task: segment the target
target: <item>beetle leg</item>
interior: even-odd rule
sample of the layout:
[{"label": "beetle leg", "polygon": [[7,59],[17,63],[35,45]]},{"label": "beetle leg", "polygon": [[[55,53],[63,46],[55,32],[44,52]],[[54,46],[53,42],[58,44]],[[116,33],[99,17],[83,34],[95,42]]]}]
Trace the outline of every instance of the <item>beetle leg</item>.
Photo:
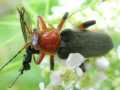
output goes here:
[{"label": "beetle leg", "polygon": [[96,24],[96,21],[94,20],[91,20],[87,21],[83,23],[79,26],[80,30],[84,30],[90,26]]},{"label": "beetle leg", "polygon": [[47,27],[45,23],[45,22],[41,16],[38,16],[38,27],[41,33],[42,32],[46,32],[47,31]]},{"label": "beetle leg", "polygon": [[82,63],[79,67],[81,68],[83,72],[86,72],[85,63]]},{"label": "beetle leg", "polygon": [[64,24],[66,19],[67,19],[68,15],[68,12],[66,12],[63,17],[60,23],[57,28],[59,31],[61,30]]},{"label": "beetle leg", "polygon": [[42,61],[45,55],[45,52],[41,52],[40,55],[39,60],[37,61],[34,60],[35,64],[40,64]]},{"label": "beetle leg", "polygon": [[26,53],[24,57],[23,64],[23,70],[30,70],[30,63],[32,59],[32,56],[31,47],[29,47],[26,49]]},{"label": "beetle leg", "polygon": [[32,57],[35,62],[36,60],[36,59],[33,53]]},{"label": "beetle leg", "polygon": [[87,60],[84,60],[86,61],[82,63],[79,67],[80,68],[84,71],[82,72],[86,72],[86,69],[85,64],[90,61],[89,60],[88,58]]},{"label": "beetle leg", "polygon": [[54,55],[50,55],[50,70],[54,70]]}]

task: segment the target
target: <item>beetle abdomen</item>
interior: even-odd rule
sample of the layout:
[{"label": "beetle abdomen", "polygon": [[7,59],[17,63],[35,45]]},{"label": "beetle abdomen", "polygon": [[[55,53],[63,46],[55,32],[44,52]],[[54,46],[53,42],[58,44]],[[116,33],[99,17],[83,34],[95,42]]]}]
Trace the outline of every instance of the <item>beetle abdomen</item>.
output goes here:
[{"label": "beetle abdomen", "polygon": [[107,53],[112,49],[113,45],[112,41],[110,37],[110,36],[103,32],[92,32],[87,30],[83,31],[73,31],[69,29],[64,30],[61,34],[61,44],[57,52],[59,57],[62,58],[67,58],[70,53],[81,53],[83,56],[88,57],[99,56],[103,55]]}]

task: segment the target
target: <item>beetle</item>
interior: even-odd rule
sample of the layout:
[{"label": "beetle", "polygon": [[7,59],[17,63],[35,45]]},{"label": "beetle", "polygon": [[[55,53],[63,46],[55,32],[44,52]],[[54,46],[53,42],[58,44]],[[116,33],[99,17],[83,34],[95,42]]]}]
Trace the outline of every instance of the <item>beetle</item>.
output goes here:
[{"label": "beetle", "polygon": [[[38,16],[37,23],[37,28],[33,30],[32,31],[31,23],[27,21],[29,15],[28,14],[24,7],[20,7],[22,8],[18,8],[18,11],[20,18],[21,29],[24,37],[25,43],[25,45],[5,64],[0,68],[1,71],[6,65],[7,65],[20,53],[25,49],[26,49],[26,53],[25,53],[22,65],[22,70],[21,68],[20,73],[16,79],[18,79],[19,76],[22,75],[25,70],[30,70],[30,63],[33,57],[36,64],[40,64],[46,54],[50,55],[50,69],[53,70],[54,70],[54,57],[56,54],[61,58],[66,59],[70,53],[81,53],[83,56],[88,57],[99,56],[103,55],[107,53],[112,49],[113,45],[112,41],[110,37],[110,36],[105,33],[101,32],[94,32],[86,30],[89,26],[94,25],[96,22],[93,20],[88,21],[83,23],[79,26],[79,30],[75,31],[74,32],[71,28],[65,29],[61,32],[63,26],[68,16],[68,14],[67,12],[65,13],[57,27],[55,29],[54,27],[48,28],[42,16]],[[39,54],[39,56],[38,60],[35,60],[34,54]],[[14,81],[12,85],[15,83]]]}]

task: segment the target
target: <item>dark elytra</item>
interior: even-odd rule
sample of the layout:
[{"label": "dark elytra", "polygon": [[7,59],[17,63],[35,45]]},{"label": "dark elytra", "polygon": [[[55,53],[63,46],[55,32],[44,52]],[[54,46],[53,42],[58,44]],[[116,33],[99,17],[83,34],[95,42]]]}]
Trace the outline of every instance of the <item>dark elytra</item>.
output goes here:
[{"label": "dark elytra", "polygon": [[61,42],[60,46],[57,51],[58,56],[61,58],[66,59],[70,53],[79,53],[83,55],[83,56],[87,58],[88,57],[92,57],[105,55],[107,53],[113,48],[113,44],[111,38],[107,33],[98,31],[94,32],[86,30],[80,31],[73,31],[70,29],[66,29],[62,32],[61,33]]}]

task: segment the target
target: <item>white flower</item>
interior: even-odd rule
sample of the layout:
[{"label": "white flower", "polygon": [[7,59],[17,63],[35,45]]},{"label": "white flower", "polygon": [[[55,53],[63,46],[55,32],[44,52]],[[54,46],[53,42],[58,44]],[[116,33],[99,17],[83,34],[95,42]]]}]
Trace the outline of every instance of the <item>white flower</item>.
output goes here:
[{"label": "white flower", "polygon": [[70,84],[66,85],[65,90],[73,90],[73,84],[72,83],[68,83]]},{"label": "white flower", "polygon": [[110,64],[108,60],[104,57],[101,57],[96,60],[96,65],[99,69],[104,70],[108,69]]},{"label": "white flower", "polygon": [[100,83],[102,81],[106,80],[108,78],[106,74],[105,73],[101,71],[102,72],[98,72],[95,78],[96,78],[96,82]]},{"label": "white flower", "polygon": [[118,58],[120,59],[120,46],[118,46],[117,51]]},{"label": "white flower", "polygon": [[[60,15],[61,13],[65,13],[67,11],[68,12],[78,9],[80,5],[84,2],[84,0],[67,0],[67,2],[65,2],[66,0],[63,0],[59,2],[63,5],[55,7],[52,8],[52,11],[54,14]],[[76,1],[77,3],[74,3]],[[74,3],[74,4],[73,3]]]},{"label": "white flower", "polygon": [[84,73],[81,68],[77,67],[79,68],[76,68],[76,72],[79,77],[82,77]]},{"label": "white flower", "polygon": [[84,88],[81,90],[97,90],[93,87],[88,87],[90,88]]},{"label": "white flower", "polygon": [[59,71],[54,71],[51,76],[51,83],[54,85],[60,85],[62,81],[61,78],[61,72]]},{"label": "white flower", "polygon": [[76,88],[80,90],[80,81],[78,80],[75,85]]},{"label": "white flower", "polygon": [[45,90],[45,87],[44,82],[40,82],[39,85],[40,90]]},{"label": "white flower", "polygon": [[[56,6],[51,9],[52,13],[53,13],[51,17],[50,15],[48,18],[50,20],[54,18],[58,18],[64,15],[65,12],[74,12],[80,8],[78,7],[82,6],[80,5],[84,3],[84,0],[59,0],[60,2],[59,1],[60,5],[58,6]],[[78,3],[73,3],[76,2]]]},{"label": "white flower", "polygon": [[69,54],[69,55],[66,61],[67,66],[73,68],[79,67],[85,60],[84,56],[83,56],[79,53],[73,53]]},{"label": "white flower", "polygon": [[85,63],[84,66],[85,64],[85,69],[88,70],[89,70],[93,67],[91,63]]},{"label": "white flower", "polygon": [[94,88],[89,88],[86,90],[97,90]]},{"label": "white flower", "polygon": [[102,9],[103,15],[105,18],[112,18],[114,14],[115,13],[111,14],[113,10],[114,10],[117,5],[117,3],[113,3],[112,1],[112,3],[104,2],[100,4],[97,6],[97,8],[100,12]]}]

